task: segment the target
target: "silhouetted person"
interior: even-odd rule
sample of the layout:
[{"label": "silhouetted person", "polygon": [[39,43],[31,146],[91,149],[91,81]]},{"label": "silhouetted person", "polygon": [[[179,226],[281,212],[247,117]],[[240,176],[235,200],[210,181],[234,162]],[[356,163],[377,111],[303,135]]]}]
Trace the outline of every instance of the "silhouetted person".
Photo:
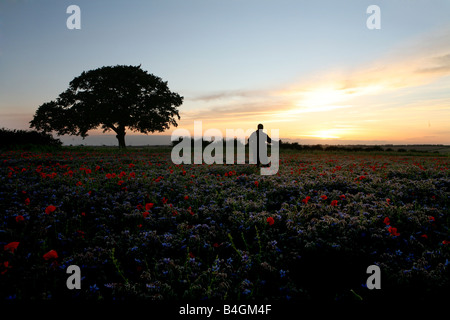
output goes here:
[{"label": "silhouetted person", "polygon": [[266,165],[269,163],[267,155],[267,143],[271,144],[271,138],[267,134],[263,132],[263,125],[258,123],[258,130],[252,133],[249,138],[249,150],[251,147],[252,153],[252,158],[254,164],[256,162],[258,168],[261,164]]}]

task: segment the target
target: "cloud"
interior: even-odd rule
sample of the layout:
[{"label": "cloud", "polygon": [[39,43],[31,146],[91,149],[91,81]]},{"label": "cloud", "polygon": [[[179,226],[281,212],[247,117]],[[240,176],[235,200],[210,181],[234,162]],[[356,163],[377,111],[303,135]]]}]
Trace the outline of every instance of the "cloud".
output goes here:
[{"label": "cloud", "polygon": [[265,93],[264,91],[260,90],[235,90],[233,91],[223,91],[202,95],[196,96],[189,98],[192,101],[201,101],[208,102],[226,99],[244,98],[248,98],[257,97]]},{"label": "cloud", "polygon": [[198,120],[219,121],[221,122],[226,121],[237,121],[235,120],[243,121],[255,119],[273,114],[273,109],[277,107],[276,105],[271,103],[269,104],[256,101],[246,101],[241,103],[235,103],[205,107],[200,109],[196,109],[188,111],[184,111],[181,115],[182,119],[188,121]]},{"label": "cloud", "polygon": [[429,62],[436,64],[434,66],[430,66],[425,68],[421,68],[416,71],[419,73],[428,73],[441,75],[446,75],[450,73],[450,53],[440,56],[436,57]]},{"label": "cloud", "polygon": [[344,94],[348,97],[363,95],[376,94],[386,91],[391,91],[403,88],[414,87],[428,84],[440,78],[450,75],[450,24],[432,32],[418,36],[408,42],[400,43],[394,48],[370,63],[353,66],[341,66],[333,70],[328,70],[320,74],[316,74],[313,79],[306,79],[281,90],[279,94],[306,94],[318,88],[331,88]]}]

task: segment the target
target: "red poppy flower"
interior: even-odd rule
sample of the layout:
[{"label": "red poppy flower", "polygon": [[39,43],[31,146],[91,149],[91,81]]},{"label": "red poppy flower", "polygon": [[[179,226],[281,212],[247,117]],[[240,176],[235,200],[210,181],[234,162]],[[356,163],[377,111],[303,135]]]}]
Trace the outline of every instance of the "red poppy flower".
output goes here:
[{"label": "red poppy flower", "polygon": [[167,199],[164,197],[163,196],[162,203],[165,204],[166,204],[168,200],[169,199]]},{"label": "red poppy flower", "polygon": [[428,239],[428,236],[425,234],[424,234],[420,236],[423,237],[421,238]]},{"label": "red poppy flower", "polygon": [[347,197],[344,195],[340,195],[340,199],[345,199]]},{"label": "red poppy flower", "polygon": [[15,217],[16,222],[18,222],[18,223],[22,221],[24,221],[24,217],[21,215],[19,215]]},{"label": "red poppy flower", "polygon": [[146,211],[147,211],[151,210],[154,205],[153,203],[147,203],[145,206]]},{"label": "red poppy flower", "polygon": [[436,219],[432,216],[429,216],[428,218],[430,222],[434,222],[435,220]]},{"label": "red poppy flower", "polygon": [[45,209],[45,213],[48,214],[52,213],[53,212],[56,210],[56,207],[52,205],[50,205]]},{"label": "red poppy flower", "polygon": [[445,245],[450,244],[450,241],[448,240],[443,240],[442,243],[443,244]]},{"label": "red poppy flower", "polygon": [[307,204],[311,197],[309,196],[306,197],[306,198],[301,201],[306,204]]},{"label": "red poppy flower", "polygon": [[10,268],[9,263],[9,261],[5,261],[4,263],[3,261],[3,265],[5,269],[4,270],[0,272],[0,275],[4,275],[7,271],[8,268]]},{"label": "red poppy flower", "polygon": [[259,181],[255,181],[254,183],[257,188],[259,185]]},{"label": "red poppy flower", "polygon": [[397,228],[393,227],[389,227],[388,230],[390,234],[394,236],[398,236],[401,235],[397,232]]},{"label": "red poppy flower", "polygon": [[84,239],[85,234],[86,233],[80,230],[78,230],[76,231],[79,236]]},{"label": "red poppy flower", "polygon": [[25,200],[25,205],[29,205],[30,204],[30,200],[31,199],[27,198]]},{"label": "red poppy flower", "polygon": [[58,258],[58,255],[56,251],[54,250],[50,250],[50,251],[43,255],[43,257],[45,260],[54,259]]},{"label": "red poppy flower", "polygon": [[275,221],[274,220],[272,217],[268,217],[267,220],[266,220],[269,225],[273,225]]},{"label": "red poppy flower", "polygon": [[149,212],[147,210],[146,212],[142,212],[144,213],[142,214],[144,218],[148,217],[149,216]]},{"label": "red poppy flower", "polygon": [[189,196],[187,194],[185,197],[184,195],[184,200],[188,200],[189,198]]},{"label": "red poppy flower", "polygon": [[20,242],[11,242],[5,245],[4,246],[4,250],[10,250],[13,254],[14,252],[14,250],[17,249],[18,246]]},{"label": "red poppy flower", "polygon": [[338,201],[336,200],[334,200],[331,202],[331,206],[337,206],[338,205]]},{"label": "red poppy flower", "polygon": [[325,199],[326,201],[327,197],[326,195],[322,195],[321,197],[324,201]]},{"label": "red poppy flower", "polygon": [[390,225],[390,219],[387,217],[386,216],[383,222],[385,223],[383,224]]}]

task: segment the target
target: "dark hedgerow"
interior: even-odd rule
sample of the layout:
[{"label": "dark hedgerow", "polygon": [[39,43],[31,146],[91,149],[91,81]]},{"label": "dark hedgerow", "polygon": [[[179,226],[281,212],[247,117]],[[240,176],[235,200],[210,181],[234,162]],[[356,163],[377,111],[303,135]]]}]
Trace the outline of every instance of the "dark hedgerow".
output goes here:
[{"label": "dark hedgerow", "polygon": [[59,147],[63,144],[59,139],[55,139],[51,134],[40,132],[32,130],[24,130],[10,129],[0,128],[0,149],[28,149],[34,147],[51,147],[55,148]]}]

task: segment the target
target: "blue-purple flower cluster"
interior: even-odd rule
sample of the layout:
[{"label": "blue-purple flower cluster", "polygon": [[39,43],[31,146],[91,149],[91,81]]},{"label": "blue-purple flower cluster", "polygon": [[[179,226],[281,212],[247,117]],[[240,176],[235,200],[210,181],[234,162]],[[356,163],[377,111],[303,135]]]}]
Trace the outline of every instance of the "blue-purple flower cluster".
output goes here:
[{"label": "blue-purple flower cluster", "polygon": [[[450,282],[450,197],[450,158],[431,156],[416,157],[400,156],[281,153],[279,173],[272,176],[260,176],[255,165],[173,165],[169,152],[158,153],[138,149],[124,152],[66,150],[53,153],[10,152],[1,154],[0,179],[0,299],[158,300],[234,300],[351,300],[356,297],[368,300],[404,296],[425,299],[447,295]],[[369,290],[366,285],[368,265],[378,265],[382,272],[382,290]],[[69,290],[65,287],[68,265],[79,265],[82,276],[80,290]]]}]

